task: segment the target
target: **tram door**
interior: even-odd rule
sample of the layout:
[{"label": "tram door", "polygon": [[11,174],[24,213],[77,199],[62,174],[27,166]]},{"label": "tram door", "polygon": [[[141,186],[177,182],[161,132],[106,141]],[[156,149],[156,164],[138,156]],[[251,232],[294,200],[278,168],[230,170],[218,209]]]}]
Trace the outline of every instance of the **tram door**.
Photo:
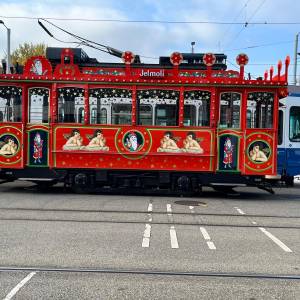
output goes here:
[{"label": "tram door", "polygon": [[23,168],[23,148],[24,138],[23,134],[24,124],[22,118],[23,106],[22,106],[24,98],[23,97],[23,90],[21,86],[13,85],[0,85],[0,168],[5,168],[14,169]]},{"label": "tram door", "polygon": [[217,171],[220,172],[232,172],[230,173],[240,172],[241,167],[240,154],[242,131],[241,130],[241,104],[242,94],[239,92],[229,92],[220,92],[219,95],[220,110],[219,111],[219,119],[217,132],[218,146],[218,162]]},{"label": "tram door", "polygon": [[44,167],[48,167],[49,163],[49,116],[50,112],[49,110],[50,88],[46,87],[37,86],[33,86],[28,88],[28,118],[26,131],[27,133],[27,166],[35,168]]}]

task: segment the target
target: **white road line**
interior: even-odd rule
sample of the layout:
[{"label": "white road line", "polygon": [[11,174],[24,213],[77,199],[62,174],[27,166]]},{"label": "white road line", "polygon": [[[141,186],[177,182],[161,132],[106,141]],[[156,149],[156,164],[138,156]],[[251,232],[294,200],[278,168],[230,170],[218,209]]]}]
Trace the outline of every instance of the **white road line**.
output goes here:
[{"label": "white road line", "polygon": [[208,233],[204,227],[200,227],[200,230],[205,240],[210,240],[211,239]]},{"label": "white road line", "polygon": [[8,300],[12,299],[21,288],[36,274],[36,272],[32,272],[29,274],[20,282],[11,290],[3,300]]},{"label": "white road line", "polygon": [[265,229],[266,228],[259,227],[260,230],[272,240],[280,247],[286,252],[291,252],[293,251],[282,242],[277,238]]},{"label": "white road line", "polygon": [[204,227],[200,227],[200,230],[203,236],[206,241],[209,248],[209,249],[214,250],[216,250],[216,247],[213,242],[212,242],[210,237],[207,231]]},{"label": "white road line", "polygon": [[175,228],[176,227],[172,226],[170,228],[170,234],[171,244],[171,248],[179,248],[177,237]]},{"label": "white road line", "polygon": [[171,204],[167,204],[167,211],[168,215],[172,215],[172,211]]},{"label": "white road line", "polygon": [[237,207],[234,208],[240,213],[240,214],[245,215],[245,214],[242,210]]},{"label": "white road line", "polygon": [[145,227],[143,238],[142,245],[143,248],[148,247],[149,247],[150,243],[151,230],[151,226],[150,224],[146,224]]},{"label": "white road line", "polygon": [[151,213],[153,209],[153,205],[151,199],[147,209],[148,213],[148,222],[146,225],[145,223],[145,228],[143,236],[142,245],[143,248],[148,248],[150,245],[151,229],[151,225],[149,223],[150,223],[152,222],[152,215]]},{"label": "white road line", "polygon": [[216,248],[213,242],[211,241],[207,241],[207,246],[208,244],[209,249],[214,250],[216,250]]}]

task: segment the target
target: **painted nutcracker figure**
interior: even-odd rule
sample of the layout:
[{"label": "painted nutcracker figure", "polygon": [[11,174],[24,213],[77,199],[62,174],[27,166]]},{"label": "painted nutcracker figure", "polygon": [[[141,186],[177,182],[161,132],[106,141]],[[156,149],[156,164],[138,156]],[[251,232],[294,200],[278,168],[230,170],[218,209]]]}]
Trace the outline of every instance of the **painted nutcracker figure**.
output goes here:
[{"label": "painted nutcracker figure", "polygon": [[39,133],[36,133],[35,137],[34,138],[33,153],[34,163],[41,163],[41,160],[43,155],[42,151],[43,147],[43,141]]},{"label": "painted nutcracker figure", "polygon": [[224,144],[224,156],[223,161],[225,170],[227,168],[232,168],[231,163],[232,165],[233,159],[233,146],[230,138],[228,137],[227,137]]}]

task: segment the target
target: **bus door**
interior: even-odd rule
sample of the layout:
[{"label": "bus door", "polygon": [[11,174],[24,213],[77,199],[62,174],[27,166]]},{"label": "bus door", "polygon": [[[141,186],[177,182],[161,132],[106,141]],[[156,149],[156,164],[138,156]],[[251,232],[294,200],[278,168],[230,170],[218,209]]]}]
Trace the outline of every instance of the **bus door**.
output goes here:
[{"label": "bus door", "polygon": [[23,136],[24,128],[24,124],[22,118],[23,106],[22,106],[24,98],[22,86],[7,84],[5,85],[0,85],[0,168],[10,169],[14,169],[23,168],[23,154],[24,134]]},{"label": "bus door", "polygon": [[49,167],[49,116],[50,112],[49,107],[50,91],[50,87],[42,86],[32,86],[28,88],[28,119],[26,127],[27,137],[27,152],[26,165],[30,167],[36,168],[43,167]]},{"label": "bus door", "polygon": [[242,163],[240,159],[241,155],[240,154],[242,138],[241,123],[241,107],[242,93],[238,92],[219,92],[219,119],[217,131],[218,156],[217,171],[220,172],[227,172],[236,173],[241,171]]}]

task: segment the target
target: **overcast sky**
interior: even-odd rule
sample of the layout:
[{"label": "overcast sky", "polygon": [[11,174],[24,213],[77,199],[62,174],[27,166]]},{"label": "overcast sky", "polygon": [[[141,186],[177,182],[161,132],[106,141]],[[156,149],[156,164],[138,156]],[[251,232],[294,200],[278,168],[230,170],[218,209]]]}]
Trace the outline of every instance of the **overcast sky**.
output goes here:
[{"label": "overcast sky", "polygon": [[[228,55],[228,69],[235,69],[235,57],[242,52],[247,53],[250,59],[246,71],[255,76],[262,76],[265,69],[277,64],[279,59],[284,60],[287,54],[291,56],[290,76],[293,72],[294,44],[296,33],[300,31],[300,1],[294,0],[166,0],[50,0],[45,1],[27,0],[0,0],[0,17],[11,30],[11,47],[13,51],[20,44],[26,42],[38,43],[43,42],[50,46],[68,47],[74,45],[61,43],[56,41],[46,34],[34,19],[12,18],[16,17],[84,19],[139,21],[226,22],[232,22],[251,23],[246,26],[241,24],[235,25],[220,24],[135,22],[111,22],[91,21],[49,20],[57,25],[80,36],[124,51],[129,50],[142,56],[142,62],[157,63],[159,56],[169,56],[173,51],[186,52],[191,52],[191,42],[196,41],[195,52],[222,52]],[[83,48],[90,57],[95,57],[100,61],[119,61],[119,59],[89,48]],[[4,57],[6,50],[6,29],[0,25],[0,58]],[[58,38],[65,41],[74,41],[74,39],[47,24],[48,29]],[[250,22],[298,22],[298,25],[254,25]]]}]

